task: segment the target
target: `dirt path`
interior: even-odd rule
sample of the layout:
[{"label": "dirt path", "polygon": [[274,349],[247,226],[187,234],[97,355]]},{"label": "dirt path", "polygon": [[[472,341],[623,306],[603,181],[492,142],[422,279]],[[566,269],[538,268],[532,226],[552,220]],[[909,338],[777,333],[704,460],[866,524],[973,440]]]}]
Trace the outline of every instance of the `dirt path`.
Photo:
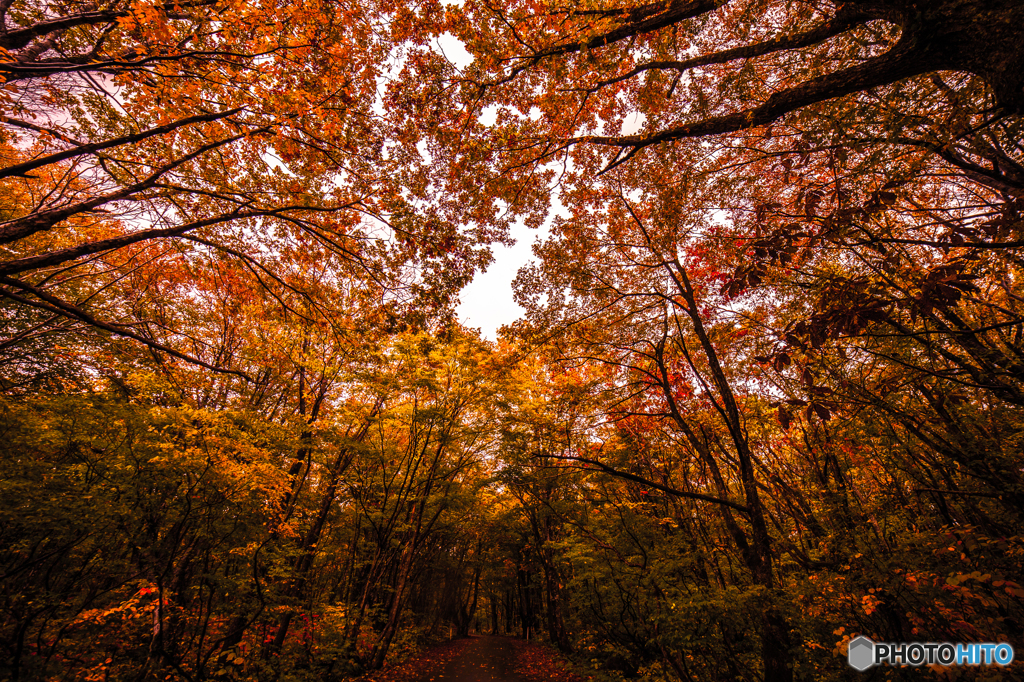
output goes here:
[{"label": "dirt path", "polygon": [[460,655],[447,663],[436,675],[421,682],[446,682],[524,682],[524,678],[515,674],[516,650],[511,641],[505,638],[479,635],[469,638],[469,642]]},{"label": "dirt path", "polygon": [[570,672],[557,654],[547,647],[507,637],[477,635],[439,645],[404,663],[360,678],[360,682],[548,682],[555,680],[562,682],[587,682],[582,678]]}]

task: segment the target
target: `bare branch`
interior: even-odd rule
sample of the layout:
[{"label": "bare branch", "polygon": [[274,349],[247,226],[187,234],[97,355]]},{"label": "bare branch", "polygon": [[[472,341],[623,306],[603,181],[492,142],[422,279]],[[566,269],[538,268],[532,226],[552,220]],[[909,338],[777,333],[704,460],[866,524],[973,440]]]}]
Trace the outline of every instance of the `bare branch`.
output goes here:
[{"label": "bare branch", "polygon": [[585,90],[592,91],[626,80],[650,70],[674,70],[680,73],[699,67],[725,63],[740,59],[748,59],[787,50],[803,48],[818,44],[838,35],[870,18],[865,14],[849,10],[845,6],[834,18],[808,31],[792,35],[785,35],[755,44],[721,51],[683,61],[667,60],[650,62],[639,65],[627,73],[600,82]]},{"label": "bare branch", "polygon": [[121,336],[141,342],[148,347],[217,373],[236,375],[247,381],[253,381],[245,372],[218,367],[183,353],[130,330],[123,326],[102,321],[75,306],[25,282],[4,276],[0,276],[0,283],[30,294],[40,300],[34,300],[6,288],[0,287],[0,295],[22,304],[83,322],[93,327]]},{"label": "bare branch", "polygon": [[583,42],[573,42],[555,46],[538,52],[530,56],[529,60],[535,63],[547,57],[573,53],[578,51],[599,48],[628,38],[662,29],[677,23],[715,10],[727,4],[731,0],[692,0],[688,2],[673,1],[662,3],[654,3],[632,10],[629,14],[625,23],[612,30]]},{"label": "bare branch", "polygon": [[79,156],[110,148],[138,142],[154,136],[158,136],[195,123],[215,121],[233,115],[243,110],[242,106],[230,110],[199,115],[186,118],[167,124],[132,134],[104,141],[87,144],[79,144],[74,148],[5,168],[0,170],[0,178],[16,176],[27,177],[29,172],[38,168]]},{"label": "bare branch", "polygon": [[268,126],[254,131],[240,134],[204,145],[189,153],[161,167],[142,180],[119,190],[70,205],[33,213],[25,217],[7,222],[0,227],[0,244],[9,243],[51,228],[64,219],[77,214],[93,210],[105,204],[127,198],[141,191],[152,187],[163,175],[209,151],[244,138],[262,130],[269,130]]},{"label": "bare branch", "polygon": [[547,454],[543,457],[554,459],[578,462],[596,467],[603,472],[615,477],[639,483],[661,491],[674,496],[702,501],[729,507],[744,514],[749,514],[749,508],[736,502],[703,494],[683,491],[663,485],[640,476],[619,470],[609,466],[597,460],[576,456],[563,456]]},{"label": "bare branch", "polygon": [[[80,13],[42,21],[27,27],[16,30],[9,31],[0,36],[0,46],[9,50],[17,50],[25,47],[34,39],[41,36],[75,27],[108,23],[131,14],[131,10],[100,10]],[[215,4],[215,0],[198,0],[197,2],[182,4],[174,2],[163,3],[159,8],[166,11],[174,11],[180,8],[192,8],[208,6]]]},{"label": "bare branch", "polygon": [[914,44],[901,40],[885,54],[867,60],[859,65],[814,78],[774,94],[760,106],[731,114],[712,117],[673,127],[653,134],[611,137],[589,136],[578,138],[573,141],[630,149],[628,153],[617,157],[601,171],[606,172],[628,160],[645,147],[681,139],[724,134],[769,124],[788,113],[816,103],[885,85],[932,70],[934,65],[920,58]]}]

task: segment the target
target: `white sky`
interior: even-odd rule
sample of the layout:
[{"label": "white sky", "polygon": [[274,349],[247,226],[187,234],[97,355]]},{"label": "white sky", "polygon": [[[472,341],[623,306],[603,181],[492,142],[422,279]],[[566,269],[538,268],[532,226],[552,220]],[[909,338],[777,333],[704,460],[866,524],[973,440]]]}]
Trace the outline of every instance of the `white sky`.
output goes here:
[{"label": "white sky", "polygon": [[543,233],[518,225],[513,230],[513,236],[517,241],[513,247],[498,245],[491,247],[495,260],[485,272],[476,274],[473,281],[460,293],[460,304],[456,310],[461,321],[468,327],[479,328],[484,337],[495,341],[497,329],[516,320],[524,310],[513,301],[512,282],[519,268],[532,259],[532,243]]},{"label": "white sky", "polygon": [[[491,247],[495,259],[485,272],[478,272],[471,283],[462,290],[456,311],[462,323],[468,327],[480,329],[482,336],[495,341],[498,328],[511,323],[521,316],[523,309],[513,301],[512,283],[519,269],[532,260],[532,245],[539,239],[545,238],[548,232],[546,226],[536,231],[519,224],[513,228],[512,235],[517,243],[511,247],[496,245]],[[435,49],[459,69],[464,69],[473,59],[459,40],[446,32],[435,41]],[[640,113],[625,125],[624,135],[637,132],[645,121]],[[565,210],[555,196],[551,213],[566,215]],[[485,112],[485,118],[494,112]]]}]

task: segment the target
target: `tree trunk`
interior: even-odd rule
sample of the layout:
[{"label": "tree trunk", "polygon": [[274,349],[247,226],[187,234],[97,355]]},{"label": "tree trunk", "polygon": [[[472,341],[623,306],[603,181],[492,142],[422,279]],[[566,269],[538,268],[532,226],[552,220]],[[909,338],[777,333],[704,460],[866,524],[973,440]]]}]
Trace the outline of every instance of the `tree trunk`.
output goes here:
[{"label": "tree trunk", "polygon": [[[465,637],[469,635],[470,626],[475,615],[478,599],[478,594],[481,571],[482,567],[478,564],[474,572],[474,583],[469,604],[466,606],[460,605],[458,617],[459,619],[457,631],[458,636]],[[479,544],[477,553],[479,556]]]},{"label": "tree trunk", "polygon": [[720,364],[716,350],[705,329],[688,275],[678,259],[674,259],[669,272],[686,305],[684,311],[692,324],[708,363],[710,372],[721,403],[721,409],[735,448],[751,527],[751,550],[747,555],[747,565],[755,582],[766,588],[767,601],[762,614],[762,659],[765,682],[793,682],[790,627],[776,605],[771,540],[757,486],[753,465],[753,460],[737,403],[726,375]]}]

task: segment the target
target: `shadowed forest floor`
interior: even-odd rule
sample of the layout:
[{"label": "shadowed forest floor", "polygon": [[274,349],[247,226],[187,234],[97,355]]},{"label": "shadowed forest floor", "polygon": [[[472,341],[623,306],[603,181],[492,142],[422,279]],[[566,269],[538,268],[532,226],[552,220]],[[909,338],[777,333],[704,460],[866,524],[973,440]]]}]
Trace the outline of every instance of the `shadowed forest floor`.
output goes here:
[{"label": "shadowed forest floor", "polygon": [[584,682],[584,678],[570,671],[554,652],[543,645],[505,637],[478,635],[438,645],[399,666],[380,671],[362,678],[366,682],[539,682],[543,680],[562,680],[566,682]]}]

